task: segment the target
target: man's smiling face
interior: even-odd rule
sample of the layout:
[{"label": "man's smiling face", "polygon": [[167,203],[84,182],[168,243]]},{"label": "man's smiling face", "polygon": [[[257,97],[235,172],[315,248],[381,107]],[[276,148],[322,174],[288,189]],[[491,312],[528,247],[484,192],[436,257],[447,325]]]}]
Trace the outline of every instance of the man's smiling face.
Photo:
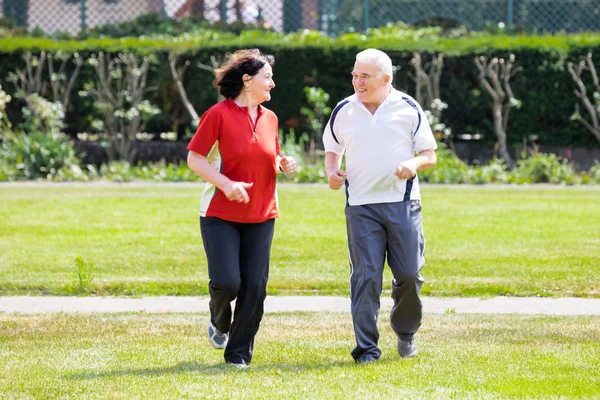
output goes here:
[{"label": "man's smiling face", "polygon": [[390,77],[386,75],[377,65],[370,63],[366,63],[356,62],[352,74],[352,82],[355,92],[362,103],[373,104],[377,104],[381,103],[388,93],[388,84]]}]

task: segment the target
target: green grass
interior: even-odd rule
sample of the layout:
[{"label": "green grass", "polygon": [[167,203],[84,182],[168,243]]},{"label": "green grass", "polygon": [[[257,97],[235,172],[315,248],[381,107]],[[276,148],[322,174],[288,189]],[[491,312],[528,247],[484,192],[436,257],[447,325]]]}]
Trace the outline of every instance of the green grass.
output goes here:
[{"label": "green grass", "polygon": [[[201,295],[207,292],[207,268],[198,225],[197,209],[203,185],[83,185],[0,185],[0,295],[35,294]],[[573,296],[600,297],[600,190],[595,188],[535,187],[484,187],[428,186],[422,189],[424,226],[427,241],[424,294],[438,296]],[[332,191],[320,185],[281,185],[279,192],[281,215],[276,224],[269,284],[270,294],[298,293],[347,294],[349,270],[345,232],[343,191]],[[390,289],[391,274],[386,268],[384,289]]]},{"label": "green grass", "polygon": [[204,333],[208,318],[207,314],[140,314],[55,315],[0,315],[0,398],[155,399],[209,398],[218,399],[249,398],[255,399],[304,398],[310,399],[447,398],[600,398],[600,317],[560,317],[488,315],[427,315],[418,336],[420,355],[414,359],[400,359],[395,350],[396,343],[386,315],[382,315],[380,323],[382,358],[380,362],[367,365],[354,365],[349,353],[355,343],[349,313],[300,313],[266,314],[256,339],[253,362],[248,370],[239,370],[223,364],[221,351],[210,348]]}]

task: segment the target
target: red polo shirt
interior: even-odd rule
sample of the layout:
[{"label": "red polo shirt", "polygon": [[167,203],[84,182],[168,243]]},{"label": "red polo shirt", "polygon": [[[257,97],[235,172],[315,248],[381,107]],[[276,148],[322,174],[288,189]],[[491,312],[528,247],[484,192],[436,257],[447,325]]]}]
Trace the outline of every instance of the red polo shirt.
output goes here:
[{"label": "red polo shirt", "polygon": [[188,145],[188,149],[206,157],[213,167],[233,181],[253,183],[252,187],[247,190],[249,197],[249,203],[238,203],[227,199],[224,193],[208,182],[200,202],[200,216],[217,217],[228,221],[248,223],[259,223],[278,216],[278,209],[276,189],[276,157],[280,152],[278,137],[278,120],[273,112],[259,105],[258,110],[258,118],[255,126],[246,107],[241,107],[229,98],[207,110],[202,117],[196,133]]}]

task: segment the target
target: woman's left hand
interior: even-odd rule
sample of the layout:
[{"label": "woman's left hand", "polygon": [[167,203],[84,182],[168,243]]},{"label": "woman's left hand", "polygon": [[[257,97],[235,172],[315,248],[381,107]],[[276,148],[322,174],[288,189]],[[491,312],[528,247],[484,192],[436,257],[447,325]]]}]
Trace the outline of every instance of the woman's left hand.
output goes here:
[{"label": "woman's left hand", "polygon": [[283,172],[287,174],[295,173],[296,169],[296,163],[293,157],[283,156],[280,159],[280,166]]}]

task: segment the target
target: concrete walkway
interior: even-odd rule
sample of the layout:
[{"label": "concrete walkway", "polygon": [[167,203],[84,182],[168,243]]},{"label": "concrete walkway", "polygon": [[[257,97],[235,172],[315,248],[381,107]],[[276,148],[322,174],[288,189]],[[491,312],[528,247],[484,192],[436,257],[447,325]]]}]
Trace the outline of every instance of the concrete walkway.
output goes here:
[{"label": "concrete walkway", "polygon": [[[0,298],[0,312],[30,314],[60,312],[70,313],[115,312],[134,312],[143,311],[152,313],[173,312],[208,312],[208,297],[157,297],[135,298],[105,297],[52,297],[8,296]],[[564,298],[537,298],[497,297],[488,299],[468,298],[444,298],[424,297],[423,301],[425,313],[444,313],[449,312],[460,313],[509,314],[576,315],[600,315],[600,299]],[[296,311],[317,312],[321,311],[334,312],[350,312],[350,302],[347,297],[325,296],[268,296],[265,305],[265,312],[279,312]],[[384,296],[381,300],[381,308],[383,312],[391,310],[392,299]]]}]

